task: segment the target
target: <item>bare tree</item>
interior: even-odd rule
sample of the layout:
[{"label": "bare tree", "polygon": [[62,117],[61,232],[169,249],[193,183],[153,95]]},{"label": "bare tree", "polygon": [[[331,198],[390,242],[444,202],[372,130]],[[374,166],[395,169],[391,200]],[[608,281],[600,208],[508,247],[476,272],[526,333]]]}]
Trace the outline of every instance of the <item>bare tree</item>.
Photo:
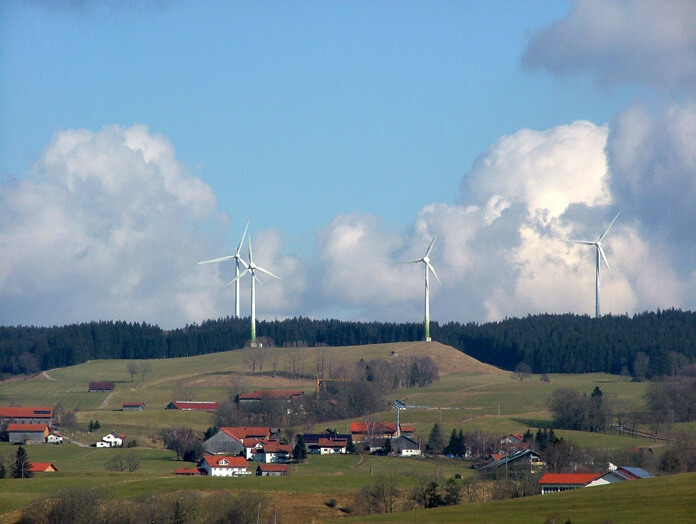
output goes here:
[{"label": "bare tree", "polygon": [[145,382],[147,376],[152,373],[152,366],[151,362],[147,361],[143,361],[140,367],[141,377],[142,375],[142,381]]},{"label": "bare tree", "polygon": [[126,363],[126,365],[127,371],[130,376],[132,382],[134,381],[134,377],[138,372],[138,367],[136,363],[132,361]]},{"label": "bare tree", "polygon": [[530,366],[524,362],[519,362],[514,370],[513,378],[522,382],[528,378],[532,374],[532,370]]}]

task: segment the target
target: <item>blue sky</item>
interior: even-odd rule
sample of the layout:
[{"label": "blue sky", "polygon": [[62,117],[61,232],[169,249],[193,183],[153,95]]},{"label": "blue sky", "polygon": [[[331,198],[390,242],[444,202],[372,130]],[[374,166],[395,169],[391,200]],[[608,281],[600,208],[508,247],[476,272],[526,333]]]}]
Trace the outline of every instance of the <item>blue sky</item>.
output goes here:
[{"label": "blue sky", "polygon": [[[665,193],[690,205],[695,174],[690,149],[679,155],[678,132],[670,142],[658,129],[666,124],[693,133],[694,10],[688,2],[668,1],[657,17],[645,3],[629,1],[589,2],[212,2],[44,1],[0,2],[0,219],[0,249],[8,254],[0,264],[0,324],[45,324],[116,318],[154,322],[169,327],[230,314],[230,289],[222,286],[229,275],[227,268],[196,268],[195,261],[233,252],[248,218],[258,262],[284,277],[258,293],[261,317],[309,316],[385,320],[417,320],[422,306],[422,274],[394,264],[425,249],[435,232],[441,234],[432,257],[444,274],[442,289],[433,290],[433,319],[479,321],[546,311],[592,313],[594,278],[591,255],[552,243],[562,236],[600,231],[620,207],[624,215],[616,227],[616,250],[659,244],[669,256],[656,268],[645,246],[645,264],[618,261],[617,279],[606,284],[605,312],[623,313],[663,307],[694,307],[686,292],[695,280],[687,249],[666,235],[673,225],[653,212],[668,203],[648,201],[661,190],[663,158],[677,156],[671,172],[682,181],[680,194]],[[643,139],[651,158],[625,157]],[[534,243],[545,246],[544,269],[531,253]],[[649,271],[664,273],[669,284],[655,282]],[[100,280],[99,268],[114,280],[110,287]],[[646,175],[632,180],[626,164]],[[681,231],[690,223],[675,212]],[[126,152],[141,151],[140,164]]]}]

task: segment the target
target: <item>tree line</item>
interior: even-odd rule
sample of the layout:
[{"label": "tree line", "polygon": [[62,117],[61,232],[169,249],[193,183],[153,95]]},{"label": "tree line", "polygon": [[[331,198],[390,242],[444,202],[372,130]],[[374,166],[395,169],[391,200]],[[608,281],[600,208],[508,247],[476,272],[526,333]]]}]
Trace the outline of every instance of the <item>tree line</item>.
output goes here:
[{"label": "tree line", "polygon": [[[454,347],[484,362],[510,370],[523,361],[536,373],[576,373],[601,372],[629,374],[641,380],[658,376],[677,375],[679,369],[696,360],[696,313],[670,309],[627,316],[605,316],[598,319],[572,314],[543,314],[480,324],[452,322],[441,324],[431,321],[431,335],[434,340]],[[152,359],[182,357],[238,349],[248,344],[249,320],[226,317],[167,331],[151,324],[105,321],[69,325],[60,327],[0,326],[0,370],[3,375],[31,374],[43,370],[74,365],[93,359]],[[258,322],[257,334],[268,345],[288,347],[344,346],[422,340],[423,324],[417,323],[357,322],[333,320],[320,320],[298,317],[290,319]]]}]

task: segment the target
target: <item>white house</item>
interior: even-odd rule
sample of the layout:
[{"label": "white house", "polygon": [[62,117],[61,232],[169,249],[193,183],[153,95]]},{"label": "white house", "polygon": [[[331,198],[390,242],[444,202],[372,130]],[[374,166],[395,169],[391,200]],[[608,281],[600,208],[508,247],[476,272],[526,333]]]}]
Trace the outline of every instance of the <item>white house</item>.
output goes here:
[{"label": "white house", "polygon": [[244,457],[234,456],[205,456],[198,465],[198,468],[204,471],[206,475],[212,476],[235,477],[248,476],[252,474],[248,469],[248,462]]},{"label": "white house", "polygon": [[256,449],[255,453],[251,455],[252,460],[256,462],[271,463],[287,463],[291,461],[292,446],[288,445],[280,444],[274,441],[262,442],[261,447]]},{"label": "white house", "polygon": [[325,438],[320,438],[316,444],[307,445],[309,454],[319,454],[323,455],[330,454],[345,454],[347,449],[348,442],[347,439]]},{"label": "white house", "polygon": [[63,442],[63,436],[60,435],[56,433],[51,433],[47,436],[46,441],[47,443],[56,444],[62,444]]},{"label": "white house", "polygon": [[[122,447],[124,442],[126,438],[126,434],[120,434],[113,432],[102,438],[102,441],[107,443],[111,447]],[[97,447],[102,447],[101,445]]]}]

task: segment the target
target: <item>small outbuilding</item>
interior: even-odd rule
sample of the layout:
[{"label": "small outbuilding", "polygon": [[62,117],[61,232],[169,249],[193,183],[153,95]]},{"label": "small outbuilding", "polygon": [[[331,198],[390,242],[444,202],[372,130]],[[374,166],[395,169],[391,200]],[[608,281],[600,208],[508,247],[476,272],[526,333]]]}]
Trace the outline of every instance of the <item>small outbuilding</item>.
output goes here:
[{"label": "small outbuilding", "polygon": [[110,392],[114,390],[115,386],[114,381],[89,381],[88,392]]},{"label": "small outbuilding", "polygon": [[125,411],[143,411],[145,407],[145,403],[143,402],[124,402],[122,405],[122,410]]},{"label": "small outbuilding", "polygon": [[285,464],[259,464],[256,470],[256,476],[285,476],[289,475],[289,466]]}]

